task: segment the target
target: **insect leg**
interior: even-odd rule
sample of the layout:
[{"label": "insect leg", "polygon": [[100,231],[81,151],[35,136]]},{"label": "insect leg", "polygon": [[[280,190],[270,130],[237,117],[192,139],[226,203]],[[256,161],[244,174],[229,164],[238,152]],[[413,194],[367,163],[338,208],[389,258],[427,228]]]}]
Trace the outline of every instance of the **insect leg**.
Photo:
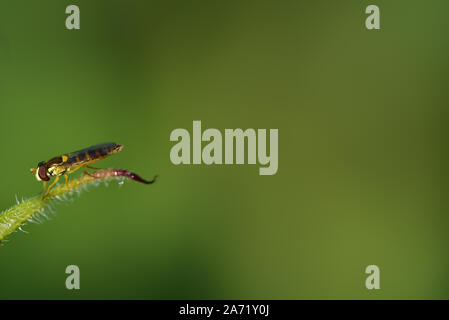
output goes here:
[{"label": "insect leg", "polygon": [[93,170],[99,170],[102,168],[97,168],[86,165],[85,167]]},{"label": "insect leg", "polygon": [[67,189],[69,189],[68,182],[68,175],[66,174],[64,174],[65,180],[65,184]]},{"label": "insect leg", "polygon": [[46,190],[46,181],[43,181],[43,191],[41,192],[45,192]]},{"label": "insect leg", "polygon": [[80,166],[79,166],[74,169],[68,172],[71,173],[72,173],[83,167],[83,165],[82,165]]},{"label": "insect leg", "polygon": [[95,177],[95,176],[91,174],[88,172],[87,172],[86,168],[83,168],[83,173],[89,176],[94,177]]},{"label": "insect leg", "polygon": [[55,181],[54,179],[53,183],[51,183],[46,192],[44,195],[44,197],[47,196],[51,188],[58,182],[59,178],[59,176],[56,176]]}]

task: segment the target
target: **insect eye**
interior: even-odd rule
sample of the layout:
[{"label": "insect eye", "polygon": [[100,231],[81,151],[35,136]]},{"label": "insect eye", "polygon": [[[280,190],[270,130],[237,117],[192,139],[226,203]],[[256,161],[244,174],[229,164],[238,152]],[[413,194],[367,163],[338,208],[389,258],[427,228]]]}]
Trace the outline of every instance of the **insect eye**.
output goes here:
[{"label": "insect eye", "polygon": [[38,167],[39,167],[43,166],[44,162],[39,162],[37,166]]},{"label": "insect eye", "polygon": [[45,166],[41,165],[39,166],[38,167],[38,174],[40,179],[44,181],[46,181],[50,180],[50,178],[47,174],[47,170]]}]

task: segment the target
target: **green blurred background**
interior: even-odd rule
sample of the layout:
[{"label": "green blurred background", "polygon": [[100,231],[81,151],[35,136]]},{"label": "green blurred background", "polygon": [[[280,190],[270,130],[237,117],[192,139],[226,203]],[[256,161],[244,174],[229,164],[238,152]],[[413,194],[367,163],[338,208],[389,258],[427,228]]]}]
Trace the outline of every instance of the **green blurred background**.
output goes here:
[{"label": "green blurred background", "polygon": [[[108,140],[124,144],[124,151],[101,162],[97,166],[126,168],[148,178],[159,172],[160,180],[150,187],[133,182],[91,188],[72,203],[58,204],[56,216],[41,225],[26,224],[25,233],[17,232],[0,249],[0,298],[65,299],[119,298],[132,299],[223,299],[328,299],[449,298],[448,208],[447,167],[449,44],[448,1],[336,1],[332,0],[302,1],[49,1],[4,0],[0,4],[0,132],[2,179],[0,186],[0,209],[6,209],[18,199],[39,193],[41,186],[28,171],[40,161]],[[191,130],[193,120],[201,120],[204,128],[279,128],[279,172],[273,176],[258,176],[258,165],[176,166],[170,163],[170,132],[177,127]],[[365,7],[376,3],[381,9],[381,31],[365,30]],[[81,290],[71,292],[65,288],[65,268],[72,263],[81,269]],[[365,289],[365,267],[373,263],[381,267],[381,290]],[[81,7],[81,30],[65,29],[65,8],[72,3]]]}]

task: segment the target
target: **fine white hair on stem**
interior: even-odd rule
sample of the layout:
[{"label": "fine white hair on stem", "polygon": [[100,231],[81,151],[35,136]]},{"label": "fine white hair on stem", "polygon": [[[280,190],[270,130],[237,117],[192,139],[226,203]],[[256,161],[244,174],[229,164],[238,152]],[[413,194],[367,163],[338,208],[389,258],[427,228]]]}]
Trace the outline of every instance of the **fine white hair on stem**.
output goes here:
[{"label": "fine white hair on stem", "polygon": [[[43,220],[51,220],[47,212],[55,215],[55,204],[59,202],[65,203],[74,201],[74,196],[79,195],[84,191],[88,191],[88,187],[93,186],[98,186],[102,182],[108,185],[108,181],[114,179],[118,180],[121,185],[125,179],[132,179],[141,182],[148,183],[148,181],[142,179],[137,175],[125,170],[119,169],[105,169],[96,171],[93,175],[84,175],[78,178],[69,181],[67,185],[63,184],[59,184],[52,188],[46,196],[39,195],[19,201],[16,193],[15,195],[16,205],[0,213],[0,243],[3,243],[6,237],[18,230],[23,231],[22,227],[27,221],[38,224],[42,223]],[[153,183],[154,180],[149,183]]]}]

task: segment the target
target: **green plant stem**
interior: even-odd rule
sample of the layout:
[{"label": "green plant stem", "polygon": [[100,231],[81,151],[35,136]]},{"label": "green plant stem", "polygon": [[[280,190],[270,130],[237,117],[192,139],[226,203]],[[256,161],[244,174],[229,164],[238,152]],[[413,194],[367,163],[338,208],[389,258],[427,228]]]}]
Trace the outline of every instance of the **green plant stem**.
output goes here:
[{"label": "green plant stem", "polygon": [[68,184],[60,184],[51,189],[47,196],[38,195],[23,201],[4,211],[0,215],[0,242],[12,233],[21,227],[21,225],[38,213],[43,212],[48,205],[55,201],[80,190],[81,188],[102,180],[116,179],[118,177],[106,174],[100,174],[103,172],[107,174],[108,170],[100,170],[96,172],[97,176],[84,175],[78,178],[69,181]]}]

